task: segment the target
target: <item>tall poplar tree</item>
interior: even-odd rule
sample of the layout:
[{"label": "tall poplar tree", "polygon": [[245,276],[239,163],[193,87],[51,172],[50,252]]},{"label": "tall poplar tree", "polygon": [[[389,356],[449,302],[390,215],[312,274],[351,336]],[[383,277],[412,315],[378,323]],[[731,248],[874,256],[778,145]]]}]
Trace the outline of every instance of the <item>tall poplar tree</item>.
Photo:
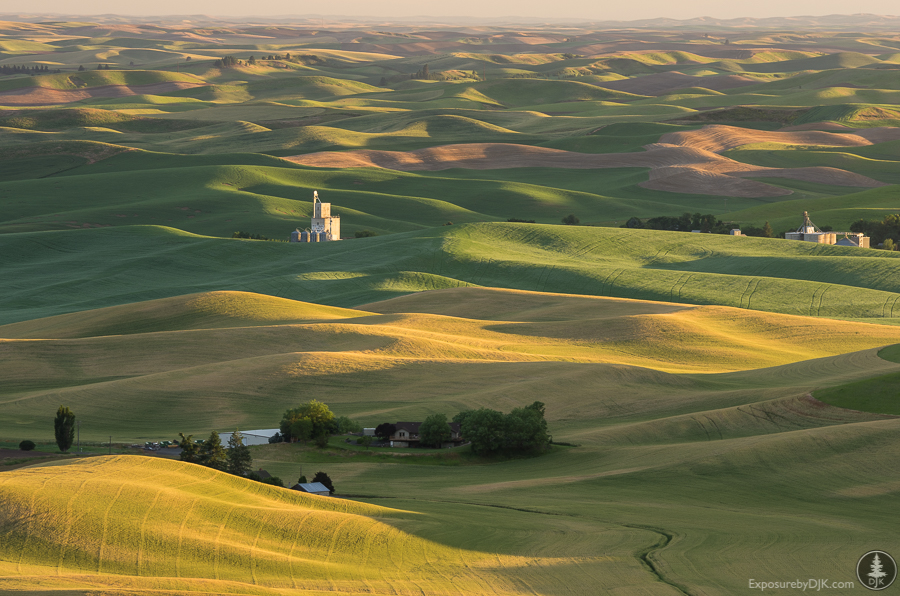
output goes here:
[{"label": "tall poplar tree", "polygon": [[54,422],[55,440],[61,452],[66,453],[73,444],[75,432],[75,415],[68,407],[60,406],[57,412]]}]

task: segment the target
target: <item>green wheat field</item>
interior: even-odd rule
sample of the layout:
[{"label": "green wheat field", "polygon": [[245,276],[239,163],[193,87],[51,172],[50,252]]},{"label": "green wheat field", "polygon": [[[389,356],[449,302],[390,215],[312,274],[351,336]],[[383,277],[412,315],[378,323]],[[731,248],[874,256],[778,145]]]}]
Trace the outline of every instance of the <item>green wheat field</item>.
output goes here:
[{"label": "green wheat field", "polygon": [[[900,556],[900,252],[750,237],[625,228],[630,219],[708,213],[735,228],[771,226],[776,236],[800,226],[803,212],[837,231],[900,211],[900,23],[859,18],[650,24],[638,27],[343,25],[325,29],[318,22],[157,24],[110,16],[77,23],[20,18],[0,23],[0,456],[27,439],[37,442],[42,459],[0,458],[0,593],[18,595],[568,595],[723,596],[751,593],[750,580],[855,582],[830,594],[861,594],[855,562],[873,548]],[[307,495],[126,448],[130,444],[277,426],[283,412],[312,398],[367,427],[484,407],[505,411],[543,401],[554,445],[540,457],[497,459],[473,458],[466,447],[445,451],[350,448],[340,436],[323,448],[284,443],[251,447],[254,464],[289,482],[325,469],[337,485],[335,498]],[[53,441],[53,415],[62,403],[76,413],[84,443],[114,442],[113,455],[61,456]],[[310,222],[314,190],[342,216],[342,242],[286,243]]]}]

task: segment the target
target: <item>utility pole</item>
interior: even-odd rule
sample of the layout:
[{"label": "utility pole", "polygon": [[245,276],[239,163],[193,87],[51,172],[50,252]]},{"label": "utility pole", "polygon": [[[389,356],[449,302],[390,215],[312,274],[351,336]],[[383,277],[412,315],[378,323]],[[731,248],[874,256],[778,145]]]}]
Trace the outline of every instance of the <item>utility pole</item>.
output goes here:
[{"label": "utility pole", "polygon": [[80,420],[76,420],[77,428],[77,452],[81,454],[80,439]]},{"label": "utility pole", "polygon": [[113,454],[112,453],[112,444],[111,440],[112,438],[110,435],[109,440],[109,455]]}]

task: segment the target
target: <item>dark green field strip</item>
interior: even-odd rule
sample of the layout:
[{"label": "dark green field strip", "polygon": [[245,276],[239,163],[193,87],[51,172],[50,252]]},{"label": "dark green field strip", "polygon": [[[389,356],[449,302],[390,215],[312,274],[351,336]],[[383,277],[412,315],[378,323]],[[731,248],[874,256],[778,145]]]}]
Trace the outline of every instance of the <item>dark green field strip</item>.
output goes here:
[{"label": "dark green field strip", "polygon": [[835,317],[890,318],[900,316],[899,258],[892,254],[779,240],[703,236],[686,233],[501,223],[456,225],[337,243],[303,245],[200,237],[163,227],[126,227],[1,235],[0,244],[5,256],[1,272],[7,281],[0,302],[3,323],[142,300],[219,289],[242,290],[338,306],[354,306],[417,291],[468,284],[530,290],[722,305],[793,314]]},{"label": "dark green field strip", "polygon": [[[838,407],[859,411],[900,416],[900,373],[888,374],[832,387],[820,389],[814,392],[814,396],[822,402]],[[896,357],[897,350],[893,349],[889,355]]]}]

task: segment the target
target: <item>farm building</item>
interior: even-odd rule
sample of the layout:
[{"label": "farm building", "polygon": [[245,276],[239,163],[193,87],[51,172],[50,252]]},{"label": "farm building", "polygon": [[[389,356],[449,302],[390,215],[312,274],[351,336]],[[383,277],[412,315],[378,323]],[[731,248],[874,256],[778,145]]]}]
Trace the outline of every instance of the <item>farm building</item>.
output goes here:
[{"label": "farm building", "polygon": [[[811,222],[808,212],[804,211],[803,215],[804,219],[803,224],[794,232],[789,232],[785,234],[785,239],[812,242],[823,244],[869,248],[870,239],[863,234],[850,232],[824,232]],[[838,236],[843,236],[842,240],[838,241]]]},{"label": "farm building", "polygon": [[320,242],[340,240],[340,216],[331,214],[331,203],[322,203],[318,196],[318,192],[314,190],[313,201],[313,213],[310,226],[307,230],[301,231],[298,229],[291,233],[290,242]]},{"label": "farm building", "polygon": [[[396,429],[395,433],[390,438],[390,445],[393,447],[412,447],[417,446],[420,441],[419,430],[422,422],[397,422],[395,425]],[[451,431],[451,440],[442,444],[442,448],[452,447],[461,444],[463,441],[460,434],[460,424],[455,422],[449,423]]]},{"label": "farm building", "polygon": [[[243,438],[243,444],[248,446],[257,445],[263,445],[268,444],[270,438],[279,432],[279,429],[260,429],[258,430],[240,431]],[[223,445],[227,445],[228,440],[230,439],[233,433],[229,432],[227,433],[219,433],[220,440]]]},{"label": "farm building", "polygon": [[317,482],[311,483],[299,483],[290,488],[294,490],[310,494],[326,496],[330,495],[329,489],[321,483]]}]

